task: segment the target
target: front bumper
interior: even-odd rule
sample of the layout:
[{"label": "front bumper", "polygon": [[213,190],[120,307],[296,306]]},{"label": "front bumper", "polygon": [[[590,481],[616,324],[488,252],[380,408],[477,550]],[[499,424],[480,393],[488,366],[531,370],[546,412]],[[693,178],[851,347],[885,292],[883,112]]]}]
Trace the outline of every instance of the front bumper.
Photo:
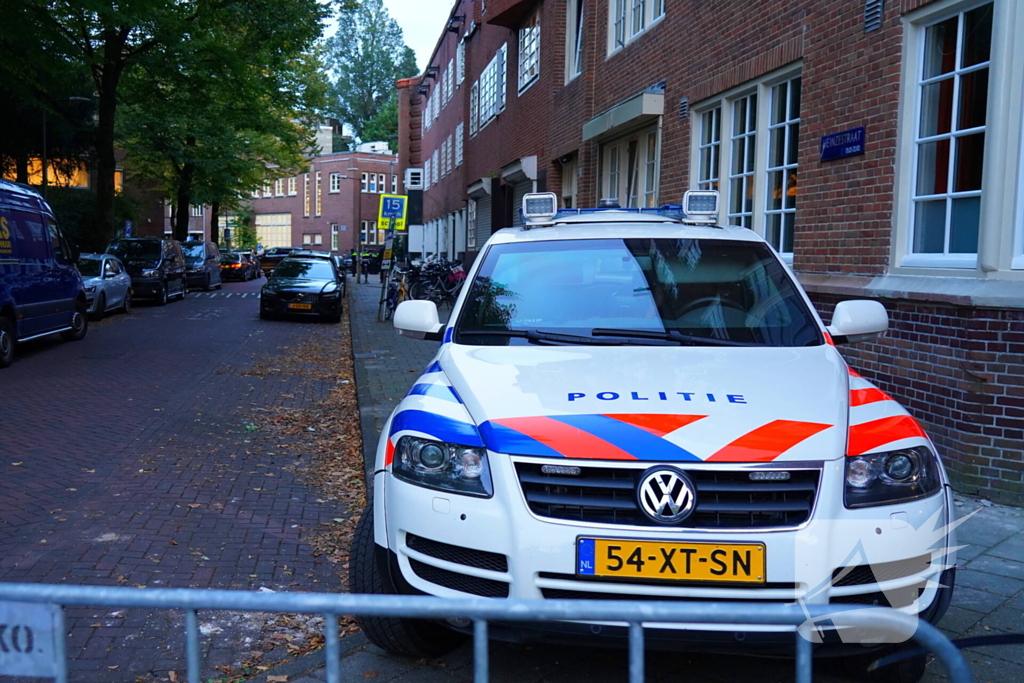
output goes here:
[{"label": "front bumper", "polygon": [[[917,614],[935,623],[948,605],[952,586],[940,587],[944,580],[952,582],[952,572],[942,573],[955,563],[955,538],[944,532],[950,505],[948,488],[935,496],[910,503],[848,511],[842,504],[843,460],[824,462],[816,504],[810,519],[798,528],[750,530],[723,529],[701,530],[583,523],[537,517],[527,508],[513,464],[515,460],[530,460],[489,453],[495,492],[490,500],[431,490],[399,480],[386,471],[376,472],[374,485],[376,543],[386,555],[392,581],[399,592],[429,594],[444,597],[488,596],[527,599],[685,599],[818,604],[886,604],[909,614]],[[580,577],[576,575],[576,540],[582,536],[646,540],[766,544],[767,577],[765,585],[705,584]],[[749,651],[756,641],[792,653],[792,627],[739,624],[650,624],[678,647],[697,644]],[[931,563],[925,568],[878,582],[832,585],[833,569],[851,566],[897,562],[930,555]],[[565,622],[557,624],[513,626],[514,639],[550,636],[560,640],[575,636],[625,638],[622,623]],[[463,564],[453,555],[435,552],[428,554],[410,547],[410,537],[422,551],[422,539],[505,557],[504,572]]]}]

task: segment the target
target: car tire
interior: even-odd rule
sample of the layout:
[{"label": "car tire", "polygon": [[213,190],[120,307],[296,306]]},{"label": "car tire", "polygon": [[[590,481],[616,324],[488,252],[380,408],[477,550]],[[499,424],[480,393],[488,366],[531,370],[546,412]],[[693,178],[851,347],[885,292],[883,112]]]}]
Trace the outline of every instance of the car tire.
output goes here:
[{"label": "car tire", "polygon": [[336,324],[340,323],[342,319],[342,310],[340,304],[337,313],[335,313],[324,316],[324,317],[329,323]]},{"label": "car tire", "polygon": [[168,302],[169,298],[166,283],[161,283],[160,287],[156,295],[155,299],[158,306],[165,306]]},{"label": "car tire", "polygon": [[259,314],[260,319],[265,320],[274,320],[276,317],[276,315],[261,308]]},{"label": "car tire", "polygon": [[132,309],[132,292],[130,289],[126,291],[121,309],[123,313],[127,314],[131,313]]},{"label": "car tire", "polygon": [[61,337],[66,341],[79,341],[85,337],[88,330],[88,321],[87,304],[83,301],[76,301],[71,323],[71,329],[61,332]]},{"label": "car tire", "polygon": [[844,658],[843,662],[846,674],[850,676],[855,680],[870,683],[917,683],[923,676],[926,670],[928,655],[922,654],[907,658],[887,666],[873,670],[869,670],[870,665],[881,658],[894,654],[907,647],[917,647],[913,642],[908,645],[897,645],[874,651],[870,653],[859,654]]},{"label": "car tire", "polygon": [[[363,616],[355,618],[369,640],[375,645],[393,654],[412,657],[434,657],[450,652],[465,640],[465,636],[449,629],[438,622],[388,617]],[[350,554],[350,567],[349,588],[351,593],[380,595],[395,594],[387,589],[378,563],[373,527],[373,509],[371,504],[365,508],[356,528]]]},{"label": "car tire", "polygon": [[7,368],[13,361],[14,355],[15,339],[14,326],[13,321],[6,316],[0,316],[0,368]]},{"label": "car tire", "polygon": [[96,308],[91,318],[96,321],[102,320],[106,311],[106,294],[101,292],[96,303]]}]

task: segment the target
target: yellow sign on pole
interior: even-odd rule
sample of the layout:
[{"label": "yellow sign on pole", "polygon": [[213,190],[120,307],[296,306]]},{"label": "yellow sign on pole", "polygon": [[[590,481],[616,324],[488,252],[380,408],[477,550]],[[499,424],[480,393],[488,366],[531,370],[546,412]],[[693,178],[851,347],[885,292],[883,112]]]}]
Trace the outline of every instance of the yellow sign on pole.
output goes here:
[{"label": "yellow sign on pole", "polygon": [[380,202],[378,220],[378,230],[387,230],[392,229],[397,233],[406,231],[406,222],[408,202],[408,197],[401,195],[381,195]]}]

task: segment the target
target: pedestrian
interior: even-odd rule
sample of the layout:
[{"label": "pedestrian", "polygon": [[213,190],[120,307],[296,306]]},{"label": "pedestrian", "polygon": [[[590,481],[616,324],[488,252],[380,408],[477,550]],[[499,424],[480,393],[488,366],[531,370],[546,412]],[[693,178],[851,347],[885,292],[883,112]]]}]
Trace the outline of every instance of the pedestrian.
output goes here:
[{"label": "pedestrian", "polygon": [[371,259],[371,256],[369,252],[363,252],[360,256],[360,262],[362,278],[363,283],[368,283],[368,278]]}]

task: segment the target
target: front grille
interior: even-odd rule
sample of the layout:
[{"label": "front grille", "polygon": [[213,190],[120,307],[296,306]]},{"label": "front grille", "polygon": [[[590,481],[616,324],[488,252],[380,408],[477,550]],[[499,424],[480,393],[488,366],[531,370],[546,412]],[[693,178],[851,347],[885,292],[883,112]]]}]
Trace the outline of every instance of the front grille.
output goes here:
[{"label": "front grille", "polygon": [[417,536],[413,534],[406,533],[406,545],[412,549],[429,556],[457,564],[503,573],[508,571],[507,559],[505,555],[486,551],[481,551],[453,545]]},{"label": "front grille", "polygon": [[856,595],[836,596],[830,598],[830,604],[858,604],[885,607],[900,608],[912,605],[924,592],[925,584],[921,583],[907,587],[881,592],[881,591]]},{"label": "front grille", "polygon": [[319,298],[319,294],[315,293],[301,292],[280,291],[276,294],[281,300],[291,302],[298,302],[313,303],[317,302]]},{"label": "front grille", "polygon": [[[695,511],[675,527],[684,528],[738,528],[791,527],[801,525],[811,515],[821,470],[790,470],[791,478],[786,481],[750,481],[748,470],[722,469],[691,469],[686,471],[697,490]],[[579,476],[543,474],[540,463],[517,463],[516,467],[521,486],[530,510],[539,516],[592,523],[656,526],[637,506],[635,491],[638,481],[645,469],[581,466]]]},{"label": "front grille", "polygon": [[509,594],[509,585],[504,582],[470,576],[435,567],[410,558],[410,565],[415,574],[425,581],[457,591],[484,597],[507,598]]},{"label": "front grille", "polygon": [[929,554],[904,560],[866,565],[859,565],[849,568],[836,568],[833,572],[833,586],[846,586],[872,584],[905,577],[924,572],[931,567],[931,558]]}]

